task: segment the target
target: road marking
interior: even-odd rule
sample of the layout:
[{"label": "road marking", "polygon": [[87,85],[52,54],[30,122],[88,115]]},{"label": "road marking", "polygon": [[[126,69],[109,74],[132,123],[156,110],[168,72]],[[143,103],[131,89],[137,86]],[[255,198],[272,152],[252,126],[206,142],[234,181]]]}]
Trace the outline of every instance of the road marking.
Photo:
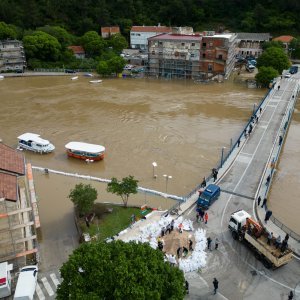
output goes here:
[{"label": "road marking", "polygon": [[40,300],[45,300],[45,297],[38,283],[37,283],[36,287],[36,291],[35,289],[37,295],[39,299]]},{"label": "road marking", "polygon": [[240,152],[241,155],[250,156],[254,155],[251,153]]},{"label": "road marking", "polygon": [[222,189],[221,190],[221,191],[232,195],[237,196],[251,200],[253,200],[256,198],[252,197],[242,194],[231,191],[226,190]]},{"label": "road marking", "polygon": [[49,296],[53,296],[54,294],[54,293],[46,277],[44,277],[40,280],[43,282],[44,286],[47,291],[49,295]]},{"label": "road marking", "polygon": [[189,210],[187,215],[191,215],[189,214],[195,209],[193,208],[197,205],[195,204],[197,203],[193,204],[190,210]]},{"label": "road marking", "polygon": [[50,273],[50,278],[51,278],[53,282],[56,287],[57,289],[57,287],[60,283],[55,274],[53,272],[51,275]]}]

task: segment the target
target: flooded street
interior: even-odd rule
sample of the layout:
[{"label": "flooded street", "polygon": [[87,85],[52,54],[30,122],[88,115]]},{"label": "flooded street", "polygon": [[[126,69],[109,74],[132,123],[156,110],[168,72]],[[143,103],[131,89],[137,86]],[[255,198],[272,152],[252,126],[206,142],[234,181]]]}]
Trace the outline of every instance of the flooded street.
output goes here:
[{"label": "flooded street", "polygon": [[[167,81],[136,79],[106,79],[100,84],[90,84],[87,78],[81,77],[76,81],[71,81],[69,77],[7,78],[0,83],[1,106],[0,117],[0,138],[7,144],[13,147],[17,146],[17,136],[26,132],[38,133],[43,138],[48,139],[57,147],[53,153],[44,155],[25,152],[26,157],[33,165],[68,172],[94,176],[109,179],[114,176],[120,179],[131,174],[138,180],[140,186],[182,196],[186,196],[219,161],[223,145],[229,149],[231,137],[234,141],[250,116],[255,103],[259,103],[266,91],[249,89],[245,86],[227,82],[223,84],[198,84],[188,81]],[[72,204],[67,197],[70,191],[79,181],[74,178],[50,174],[46,176],[35,171],[34,178],[40,206],[41,224],[55,224],[58,220],[72,218]],[[297,203],[296,196],[300,191],[299,184],[293,189],[289,186],[291,179],[299,183],[299,170],[292,158],[298,154],[300,141],[296,134],[299,130],[300,114],[295,114],[281,162],[276,185],[272,191],[272,208],[275,216],[280,215],[282,208],[277,213],[275,205],[285,194],[285,213]],[[106,156],[104,161],[89,163],[67,157],[64,145],[71,141],[77,141],[98,144],[106,146]],[[166,208],[173,204],[175,200],[168,200],[140,193],[129,199],[129,203],[141,204],[150,202],[152,206]],[[121,202],[118,197],[106,193],[104,184],[91,182],[98,190],[99,201]],[[158,166],[154,171],[158,178],[153,180],[153,169],[152,164],[155,160]],[[173,177],[165,182],[164,173]],[[286,201],[292,201],[289,206]]]}]

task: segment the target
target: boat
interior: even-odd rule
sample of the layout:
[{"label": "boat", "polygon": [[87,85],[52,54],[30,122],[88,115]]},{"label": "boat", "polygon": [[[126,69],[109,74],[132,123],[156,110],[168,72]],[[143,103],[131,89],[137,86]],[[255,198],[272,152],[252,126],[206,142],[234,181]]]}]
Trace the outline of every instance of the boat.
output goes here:
[{"label": "boat", "polygon": [[101,80],[91,80],[88,82],[93,83],[101,83],[103,81]]},{"label": "boat", "polygon": [[2,75],[0,75],[0,80],[3,80],[4,78],[4,76]]},{"label": "boat", "polygon": [[70,79],[72,80],[77,80],[78,78],[78,76],[75,76]]},{"label": "boat", "polygon": [[72,157],[85,160],[85,161],[90,162],[101,160],[104,158],[105,148],[104,146],[86,143],[80,142],[76,142],[72,141],[65,145],[66,150],[67,148],[67,153],[69,157]]},{"label": "boat", "polygon": [[85,73],[84,76],[87,77],[94,77],[94,75],[90,73]]},{"label": "boat", "polygon": [[21,149],[29,150],[34,152],[43,153],[48,153],[52,152],[55,148],[53,144],[52,144],[47,140],[41,138],[40,135],[32,133],[24,133],[18,137],[18,148]]}]

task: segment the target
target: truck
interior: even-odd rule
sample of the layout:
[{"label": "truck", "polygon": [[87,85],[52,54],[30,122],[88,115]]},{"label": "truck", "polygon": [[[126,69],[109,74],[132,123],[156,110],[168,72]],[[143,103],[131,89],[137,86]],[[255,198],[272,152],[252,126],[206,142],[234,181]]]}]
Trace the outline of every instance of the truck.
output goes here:
[{"label": "truck", "polygon": [[12,271],[13,267],[13,265],[6,262],[2,262],[4,263],[0,263],[0,298],[2,298],[7,297],[11,295],[11,276],[10,272]]},{"label": "truck", "polygon": [[268,244],[268,232],[257,222],[252,219],[250,214],[243,210],[238,210],[231,215],[228,226],[232,234],[233,239],[243,242],[253,251],[256,258],[261,261],[266,268],[271,269],[269,268],[275,269],[288,263],[292,258],[293,253],[291,249],[287,247],[283,248],[279,246],[274,244],[275,238]]},{"label": "truck", "polygon": [[33,300],[37,282],[38,266],[36,265],[29,265],[22,268],[21,268],[18,279],[14,296],[13,300]]}]

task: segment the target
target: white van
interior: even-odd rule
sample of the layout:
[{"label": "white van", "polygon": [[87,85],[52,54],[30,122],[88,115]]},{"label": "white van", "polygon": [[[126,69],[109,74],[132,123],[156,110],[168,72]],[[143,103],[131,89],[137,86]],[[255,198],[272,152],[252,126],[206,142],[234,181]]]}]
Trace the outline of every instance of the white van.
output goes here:
[{"label": "white van", "polygon": [[38,268],[36,265],[30,265],[22,268],[20,271],[14,296],[14,300],[33,300],[37,282],[37,278]]}]

